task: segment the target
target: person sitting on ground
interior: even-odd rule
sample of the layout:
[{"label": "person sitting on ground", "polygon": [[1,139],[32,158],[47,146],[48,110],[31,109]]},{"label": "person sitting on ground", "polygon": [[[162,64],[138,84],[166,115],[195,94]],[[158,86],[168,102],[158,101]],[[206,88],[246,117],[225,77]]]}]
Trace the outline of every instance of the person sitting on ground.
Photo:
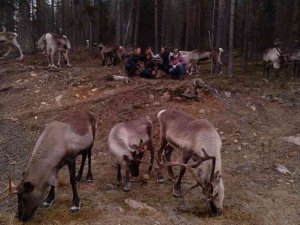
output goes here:
[{"label": "person sitting on ground", "polygon": [[156,77],[157,65],[154,60],[152,54],[153,56],[153,52],[151,55],[151,52],[146,50],[146,53],[144,59],[143,58],[144,64],[144,70],[139,74],[142,78],[143,77],[150,79],[155,79]]},{"label": "person sitting on ground", "polygon": [[173,51],[173,55],[171,57],[171,64],[172,68],[169,69],[169,72],[171,76],[180,80],[182,80],[184,79],[185,69],[186,62],[184,58],[182,56],[177,48],[176,47]]},{"label": "person sitting on ground", "polygon": [[137,62],[141,60],[141,49],[142,48],[138,47],[136,49],[135,47],[134,53],[131,55],[129,57],[126,62],[125,67],[126,70],[129,77],[136,75],[136,71],[140,68],[140,66]]},{"label": "person sitting on ground", "polygon": [[151,58],[154,58],[154,54],[151,47],[149,46],[148,46],[145,51],[145,56],[148,54],[152,55],[151,56]]},{"label": "person sitting on ground", "polygon": [[170,54],[166,49],[166,47],[161,47],[160,52],[160,53],[154,56],[155,61],[156,59],[160,59],[163,60],[159,63],[158,64],[158,69],[159,69],[167,73],[169,73],[169,69],[171,68],[170,63]]}]

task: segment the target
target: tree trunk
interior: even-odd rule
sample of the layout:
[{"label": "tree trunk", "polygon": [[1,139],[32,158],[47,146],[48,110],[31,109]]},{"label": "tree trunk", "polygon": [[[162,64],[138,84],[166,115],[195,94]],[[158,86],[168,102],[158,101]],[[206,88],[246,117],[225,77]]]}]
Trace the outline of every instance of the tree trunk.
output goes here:
[{"label": "tree trunk", "polygon": [[132,8],[131,8],[129,17],[126,28],[126,32],[124,38],[123,43],[124,47],[126,45],[126,41],[128,34],[129,29],[131,22],[132,13],[134,8],[134,2],[132,2]]},{"label": "tree trunk", "polygon": [[235,0],[231,0],[230,3],[230,12],[229,29],[229,35],[228,52],[228,68],[227,73],[228,77],[233,77],[233,48],[234,26],[234,16],[235,4]]},{"label": "tree trunk", "polygon": [[117,45],[120,45],[121,41],[121,37],[120,33],[121,27],[121,19],[120,4],[120,0],[117,0],[116,5],[116,11],[117,19],[116,17],[115,35],[116,39],[115,41]]},{"label": "tree trunk", "polygon": [[248,0],[247,9],[245,25],[244,42],[243,60],[243,67],[246,72],[248,64],[249,50],[249,36],[251,24],[252,6],[252,0]]},{"label": "tree trunk", "polygon": [[19,34],[18,39],[24,53],[30,53],[34,51],[34,43],[31,35],[32,33],[32,27],[30,19],[30,5],[28,1],[26,0],[20,0],[19,3],[19,13],[18,32]]},{"label": "tree trunk", "polygon": [[158,50],[158,0],[155,0],[155,38],[154,36],[155,40],[155,52],[159,51]]},{"label": "tree trunk", "polygon": [[191,7],[191,0],[187,0],[186,16],[186,23],[185,38],[185,46],[184,50],[186,50],[187,52],[189,44],[189,39],[190,25],[191,9],[190,11]]},{"label": "tree trunk", "polygon": [[134,35],[134,39],[133,46],[136,47],[138,43],[139,27],[139,9],[140,5],[139,4],[139,0],[136,0],[136,9],[135,24]]},{"label": "tree trunk", "polygon": [[224,38],[225,18],[226,9],[225,4],[226,3],[225,0],[219,0],[218,3],[218,17],[217,26],[216,43],[216,47],[224,47]]}]

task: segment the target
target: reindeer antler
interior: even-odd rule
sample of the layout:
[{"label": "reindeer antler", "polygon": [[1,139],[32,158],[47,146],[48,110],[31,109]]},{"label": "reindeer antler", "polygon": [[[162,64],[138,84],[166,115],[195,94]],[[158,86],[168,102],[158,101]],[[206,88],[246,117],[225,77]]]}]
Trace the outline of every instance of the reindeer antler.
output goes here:
[{"label": "reindeer antler", "polygon": [[12,196],[17,193],[17,186],[13,183],[13,179],[12,176],[13,178],[12,172],[10,175],[6,175],[8,179],[9,185],[8,183],[8,187],[3,190],[0,194],[0,204],[8,198]]}]

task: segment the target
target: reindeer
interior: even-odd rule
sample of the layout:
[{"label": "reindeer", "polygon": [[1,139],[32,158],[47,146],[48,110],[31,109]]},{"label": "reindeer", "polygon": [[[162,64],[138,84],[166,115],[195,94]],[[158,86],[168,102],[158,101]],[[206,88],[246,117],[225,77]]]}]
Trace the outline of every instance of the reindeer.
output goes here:
[{"label": "reindeer", "polygon": [[135,177],[139,176],[139,166],[143,156],[145,148],[149,149],[151,155],[150,158],[150,163],[148,169],[148,174],[151,174],[153,162],[154,154],[154,147],[152,137],[152,123],[149,117],[144,117],[129,121],[116,124],[111,130],[108,139],[109,151],[114,158],[116,162],[117,166],[117,174],[116,183],[118,187],[121,182],[121,166],[126,172],[125,181],[125,185],[123,191],[127,192],[131,190],[130,174]]},{"label": "reindeer", "polygon": [[[22,182],[17,186],[18,206],[17,216],[20,221],[27,221],[32,217],[36,209],[42,204],[47,208],[53,204],[55,197],[55,185],[58,172],[63,166],[68,165],[73,194],[72,206],[70,209],[71,212],[76,212],[80,210],[80,200],[77,193],[76,182],[81,179],[86,158],[88,156],[88,166],[87,181],[92,181],[91,162],[91,151],[95,137],[96,121],[94,116],[89,112],[77,112],[70,115],[61,121],[56,121],[49,123],[40,136],[34,148],[28,165],[22,176]],[[82,161],[76,178],[75,170],[76,162],[76,156],[82,154]],[[47,191],[50,186],[50,191],[45,199]],[[10,194],[14,193],[10,185]]]},{"label": "reindeer", "polygon": [[122,54],[124,50],[125,49],[121,46],[113,45],[112,46],[108,45],[103,45],[103,43],[99,43],[98,46],[100,54],[100,58],[101,56],[103,66],[107,66],[110,64],[111,66],[115,66],[117,63],[117,61],[121,62],[122,60]]},{"label": "reindeer", "polygon": [[67,37],[68,36],[62,35],[63,36],[53,33],[46,33],[42,35],[37,44],[38,46],[41,50],[45,50],[46,48],[46,54],[48,62],[48,66],[50,67],[57,68],[54,63],[54,57],[57,52],[58,52],[58,61],[57,65],[60,67],[61,66],[60,62],[61,52],[65,58],[67,62],[67,66],[71,66],[68,55],[70,50],[71,50],[71,46],[70,42]]},{"label": "reindeer", "polygon": [[110,64],[111,66],[115,66],[117,63],[121,63],[125,61],[130,55],[134,53],[134,48],[132,47],[126,47],[114,45],[110,46],[111,45],[103,45],[103,43],[100,43],[96,46],[99,48],[100,56],[101,57],[103,66],[107,66]]},{"label": "reindeer", "polygon": [[266,72],[267,74],[267,79],[269,79],[270,71],[270,65],[273,65],[273,67],[275,70],[275,80],[278,76],[278,72],[281,67],[284,68],[288,67],[288,62],[287,57],[282,50],[278,47],[279,43],[275,43],[273,48],[266,49],[263,53],[263,65],[264,63],[263,75],[265,76]]},{"label": "reindeer", "polygon": [[[209,211],[212,215],[217,215],[222,214],[224,194],[224,188],[222,179],[221,164],[221,140],[215,128],[209,121],[202,119],[197,119],[185,113],[175,110],[161,110],[157,115],[160,125],[160,148],[158,154],[158,158],[162,163],[162,154],[165,155],[165,166],[168,166],[168,172],[171,177],[174,176],[171,166],[181,166],[180,173],[173,188],[173,194],[176,198],[182,196],[181,189],[181,181],[186,169],[192,173],[193,177],[197,180],[197,184],[190,189],[198,186],[202,186],[202,191],[206,198]],[[182,152],[181,163],[170,163],[171,155],[174,149],[177,149]],[[164,182],[164,178],[159,168],[157,177],[159,182]],[[187,163],[191,159],[195,162],[191,167]],[[197,168],[197,174],[195,174],[192,168]]]},{"label": "reindeer", "polygon": [[0,42],[5,42],[6,46],[7,44],[9,48],[8,50],[3,56],[2,58],[4,58],[8,56],[11,52],[12,51],[12,47],[16,47],[19,51],[20,55],[21,56],[17,59],[21,60],[19,61],[23,60],[24,56],[21,48],[17,41],[17,33],[11,32],[0,32]]},{"label": "reindeer", "polygon": [[194,50],[190,52],[182,51],[187,62],[187,70],[190,75],[192,75],[194,71],[195,70],[199,70],[198,65],[199,62],[201,61],[212,60],[213,63],[219,67],[218,74],[221,75],[222,73],[222,66],[221,55],[224,50],[222,48],[218,48],[211,51],[201,51],[197,49]]}]

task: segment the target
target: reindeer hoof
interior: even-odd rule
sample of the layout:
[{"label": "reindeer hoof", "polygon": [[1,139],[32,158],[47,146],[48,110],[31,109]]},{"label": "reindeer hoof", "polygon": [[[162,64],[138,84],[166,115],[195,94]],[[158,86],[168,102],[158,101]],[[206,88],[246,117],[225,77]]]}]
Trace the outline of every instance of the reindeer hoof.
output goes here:
[{"label": "reindeer hoof", "polygon": [[71,64],[67,64],[68,67],[72,67],[72,65]]},{"label": "reindeer hoof", "polygon": [[183,195],[181,195],[181,190],[179,189],[173,188],[173,193],[172,193],[174,197],[179,198]]},{"label": "reindeer hoof", "polygon": [[126,185],[123,189],[124,192],[128,192],[131,191],[131,185]]},{"label": "reindeer hoof", "polygon": [[43,208],[47,208],[53,205],[54,201],[53,199],[51,202],[44,201],[43,204]]},{"label": "reindeer hoof", "polygon": [[164,183],[165,182],[164,177],[160,174],[158,174],[157,177],[157,182],[160,183]]},{"label": "reindeer hoof", "polygon": [[80,208],[80,206],[76,206],[74,205],[68,210],[72,213],[74,213],[79,212]]}]

